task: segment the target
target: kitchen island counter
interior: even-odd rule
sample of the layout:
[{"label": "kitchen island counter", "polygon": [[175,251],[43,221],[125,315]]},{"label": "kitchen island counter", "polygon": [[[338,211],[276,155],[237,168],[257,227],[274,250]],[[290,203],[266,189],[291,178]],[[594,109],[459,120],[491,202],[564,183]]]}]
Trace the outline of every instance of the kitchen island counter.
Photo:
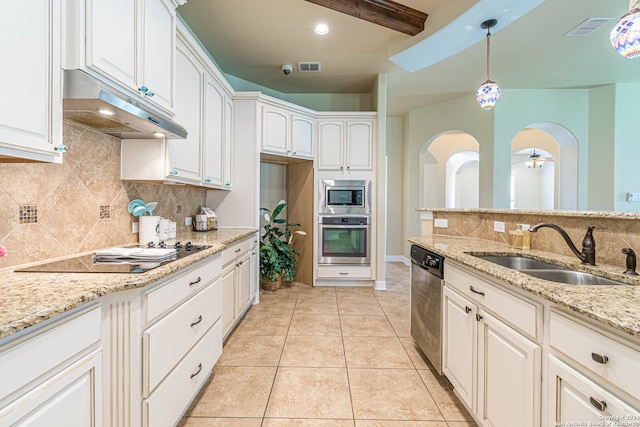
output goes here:
[{"label": "kitchen island counter", "polygon": [[[560,255],[538,250],[529,250],[525,251],[509,248],[506,244],[482,239],[454,236],[433,235],[410,238],[410,242],[441,255],[448,260],[452,260],[481,272],[534,295],[612,327],[621,332],[640,339],[640,276],[623,275],[620,267],[605,265],[588,266],[580,264],[577,258]],[[503,266],[479,258],[471,254],[481,255],[486,254],[516,255],[520,254],[535,259],[550,260],[570,268],[595,274],[619,281],[623,281],[633,286],[606,286],[570,285],[542,280]],[[446,260],[445,262],[445,279],[446,277]]]},{"label": "kitchen island counter", "polygon": [[[190,241],[195,245],[210,245],[211,247],[188,256],[142,273],[62,273],[18,272],[14,271],[29,266],[53,261],[49,260],[6,268],[0,271],[0,340],[10,336],[105,295],[113,293],[147,286],[161,280],[221,251],[231,244],[256,233],[258,229],[232,228],[208,232],[191,232],[179,234],[176,240],[184,242]],[[54,259],[59,260],[76,257],[82,253]]]}]

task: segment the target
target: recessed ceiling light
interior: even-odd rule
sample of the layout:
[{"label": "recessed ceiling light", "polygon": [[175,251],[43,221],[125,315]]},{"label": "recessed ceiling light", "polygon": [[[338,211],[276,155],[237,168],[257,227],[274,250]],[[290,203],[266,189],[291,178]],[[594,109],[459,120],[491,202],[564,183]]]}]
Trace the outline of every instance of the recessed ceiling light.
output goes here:
[{"label": "recessed ceiling light", "polygon": [[110,116],[115,114],[116,113],[112,110],[101,108],[97,110],[99,113],[105,115]]},{"label": "recessed ceiling light", "polygon": [[329,31],[329,27],[325,24],[319,24],[315,26],[314,32],[319,35],[324,35],[328,33]]}]

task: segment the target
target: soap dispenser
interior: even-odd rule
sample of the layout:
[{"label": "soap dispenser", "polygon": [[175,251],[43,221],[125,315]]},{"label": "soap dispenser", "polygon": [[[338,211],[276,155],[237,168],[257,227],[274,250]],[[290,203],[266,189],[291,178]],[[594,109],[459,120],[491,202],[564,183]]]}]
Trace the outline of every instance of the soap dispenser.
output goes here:
[{"label": "soap dispenser", "polygon": [[524,228],[522,224],[516,224],[516,230],[509,230],[509,247],[522,250],[526,250],[530,249],[530,232]]}]

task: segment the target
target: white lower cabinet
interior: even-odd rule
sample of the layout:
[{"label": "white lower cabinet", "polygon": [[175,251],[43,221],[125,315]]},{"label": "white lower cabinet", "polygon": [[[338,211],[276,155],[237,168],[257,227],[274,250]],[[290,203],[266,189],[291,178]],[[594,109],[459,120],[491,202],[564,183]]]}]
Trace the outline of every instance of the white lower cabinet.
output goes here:
[{"label": "white lower cabinet", "polygon": [[[625,421],[631,423],[635,421],[636,425],[640,419],[640,412],[624,402],[619,398],[558,359],[551,355],[549,359],[548,387],[550,408],[548,425],[568,425],[572,422],[580,422],[584,425],[625,425]],[[608,420],[612,424],[605,424]]]},{"label": "white lower cabinet", "polygon": [[222,314],[223,336],[227,336],[250,305],[257,295],[258,274],[257,253],[257,235],[254,235],[224,250],[222,254],[223,266],[221,282],[222,282],[222,297],[223,303]]},{"label": "white lower cabinet", "polygon": [[[142,425],[146,427],[171,426],[176,424],[212,371],[213,366],[222,353],[222,304],[223,290],[221,276],[221,256],[217,255],[205,262],[199,264],[177,278],[169,281],[146,292],[143,301],[149,314],[161,311],[159,307],[170,306],[163,301],[170,301],[173,294],[173,306],[160,317],[148,315],[149,319],[158,319],[147,324],[142,332],[142,377],[143,381],[142,396]],[[191,294],[185,293],[185,287],[194,289]]]},{"label": "white lower cabinet", "polygon": [[94,427],[103,425],[102,418],[102,379],[101,311],[99,306],[94,306],[71,315],[65,315],[47,327],[34,331],[18,343],[14,343],[10,340],[0,348],[0,425],[57,427],[78,426]]},{"label": "white lower cabinet", "polygon": [[[525,330],[536,331],[540,314],[538,306],[508,293],[478,277],[449,264],[447,268],[447,282],[444,289],[443,326],[443,371],[453,385],[457,394],[470,411],[482,425],[495,427],[530,426],[540,426],[541,392],[541,346],[525,335],[519,325]],[[536,315],[532,318],[528,317],[528,309],[514,315],[511,310],[524,302],[531,307]]]}]

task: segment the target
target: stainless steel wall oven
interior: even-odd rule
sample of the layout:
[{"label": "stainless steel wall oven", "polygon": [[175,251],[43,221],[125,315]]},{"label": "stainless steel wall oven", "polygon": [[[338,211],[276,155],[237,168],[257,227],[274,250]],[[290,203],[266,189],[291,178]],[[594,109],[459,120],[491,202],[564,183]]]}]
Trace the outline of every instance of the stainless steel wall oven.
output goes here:
[{"label": "stainless steel wall oven", "polygon": [[371,254],[370,253],[370,242],[371,238],[370,217],[353,215],[349,216],[329,215],[320,215],[319,232],[318,265],[370,265]]}]

